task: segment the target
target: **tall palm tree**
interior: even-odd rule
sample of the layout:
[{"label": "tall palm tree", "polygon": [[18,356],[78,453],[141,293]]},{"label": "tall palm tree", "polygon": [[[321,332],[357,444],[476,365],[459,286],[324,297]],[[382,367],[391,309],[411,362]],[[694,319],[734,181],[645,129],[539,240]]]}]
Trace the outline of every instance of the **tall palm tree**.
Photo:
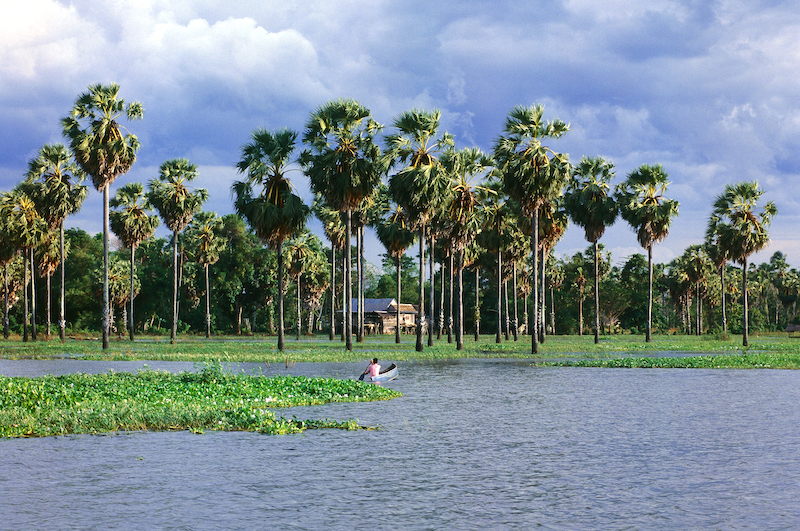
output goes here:
[{"label": "tall palm tree", "polygon": [[[447,148],[453,146],[453,137],[447,133],[439,133],[441,114],[439,110],[429,111],[416,109],[402,113],[394,119],[393,125],[399,132],[387,137],[388,157],[392,164],[402,164],[402,168],[389,179],[389,192],[394,201],[405,209],[413,225],[419,232],[419,248],[420,276],[419,281],[420,305],[418,317],[416,351],[423,351],[423,329],[426,323],[424,305],[424,267],[426,228],[435,213],[440,207],[447,195],[449,181],[447,172],[437,156]],[[429,326],[428,334],[432,333]]]},{"label": "tall palm tree", "polygon": [[726,253],[718,244],[718,236],[715,234],[707,234],[705,244],[705,252],[708,256],[717,272],[719,273],[721,290],[721,305],[722,331],[727,334],[726,292],[725,271],[726,264],[729,259]]},{"label": "tall palm tree", "polygon": [[[278,349],[284,352],[284,268],[283,245],[287,238],[299,234],[311,212],[309,207],[292,191],[292,185],[287,176],[291,156],[295,148],[297,136],[296,132],[284,129],[275,133],[259,128],[252,133],[250,142],[242,147],[242,156],[237,165],[239,172],[247,175],[247,180],[233,182],[232,189],[235,211],[245,219],[260,239],[277,252],[278,268]],[[255,186],[260,187],[259,195],[253,196]]]},{"label": "tall palm tree", "polygon": [[711,268],[711,260],[706,252],[706,248],[702,245],[691,245],[684,251],[685,269],[688,279],[695,287],[695,302],[696,306],[695,321],[695,335],[701,335],[702,331],[702,301],[704,293],[702,289],[708,282],[708,274]]},{"label": "tall palm tree", "polygon": [[629,174],[624,182],[618,186],[616,194],[621,216],[636,232],[638,243],[648,251],[648,302],[646,336],[646,343],[652,340],[652,315],[653,281],[652,247],[667,237],[672,219],[678,214],[679,202],[665,198],[668,175],[660,165],[648,165],[644,164]]},{"label": "tall palm tree", "polygon": [[118,189],[114,197],[110,202],[110,207],[116,209],[110,212],[110,225],[113,232],[130,250],[130,290],[129,299],[130,303],[129,332],[129,337],[132,342],[135,338],[134,305],[135,252],[138,246],[145,240],[153,236],[159,223],[158,216],[149,214],[150,206],[141,183],[129,183]]},{"label": "tall palm tree", "polygon": [[456,256],[456,279],[457,284],[456,299],[455,335],[457,350],[463,350],[463,329],[464,313],[463,302],[464,298],[463,285],[464,254],[467,246],[473,241],[479,230],[478,209],[480,205],[480,193],[486,189],[476,183],[476,179],[484,177],[494,164],[493,160],[484,154],[477,148],[467,148],[462,150],[447,150],[442,157],[442,163],[449,174],[452,197],[447,213],[450,224],[449,237],[452,242]]},{"label": "tall palm tree", "polygon": [[[13,247],[22,251],[24,258],[24,278],[23,282],[24,298],[23,341],[28,342],[28,328],[29,316],[31,317],[31,325],[32,339],[36,341],[35,300],[35,270],[33,256],[33,250],[39,243],[46,232],[46,224],[38,213],[34,201],[26,194],[23,186],[19,185],[11,191],[5,194],[0,198],[0,216],[9,232],[9,241]],[[28,278],[32,279],[30,285],[32,310],[29,315]]]},{"label": "tall palm tree", "polygon": [[395,341],[398,345],[401,341],[401,268],[402,258],[406,249],[412,245],[416,236],[402,207],[396,206],[388,215],[379,219],[375,225],[377,237],[385,247],[390,258],[396,262],[396,320]]},{"label": "tall palm tree", "polygon": [[595,317],[594,342],[599,344],[599,278],[598,255],[598,241],[608,227],[612,225],[616,219],[618,211],[617,203],[610,192],[610,182],[614,175],[613,164],[600,157],[587,158],[583,157],[573,172],[573,178],[570,182],[564,202],[571,219],[578,225],[584,228],[586,240],[592,243],[594,248],[594,283]]},{"label": "tall palm tree", "polygon": [[344,297],[346,306],[343,310],[346,348],[352,350],[352,304],[351,257],[352,214],[361,204],[363,199],[371,194],[385,172],[386,166],[381,150],[374,138],[382,126],[373,119],[369,110],[354,100],[340,99],[326,104],[312,113],[306,125],[303,141],[308,147],[301,155],[300,160],[306,175],[310,178],[312,192],[323,196],[331,207],[344,212],[346,226]]},{"label": "tall palm tree", "polygon": [[173,233],[173,308],[171,338],[172,343],[176,341],[179,308],[178,303],[178,283],[179,275],[178,252],[178,234],[188,225],[195,213],[199,212],[203,204],[209,197],[207,190],[203,189],[191,190],[186,183],[193,181],[197,176],[197,167],[186,159],[172,159],[162,163],[159,169],[159,176],[149,182],[149,190],[147,197],[166,225]]},{"label": "tall palm tree", "polygon": [[742,285],[743,307],[743,346],[748,346],[748,329],[747,260],[750,255],[766,247],[770,241],[767,229],[777,212],[775,205],[771,200],[760,207],[759,202],[764,192],[756,182],[740,182],[726,185],[725,190],[714,202],[707,233],[718,235],[718,243],[728,254],[732,260],[742,265],[743,274]]},{"label": "tall palm tree", "polygon": [[[559,138],[569,130],[569,125],[560,120],[545,121],[543,117],[544,107],[539,104],[528,107],[516,107],[509,112],[504,128],[504,132],[495,143],[494,157],[503,180],[505,191],[520,204],[523,214],[532,219],[532,228],[531,251],[533,255],[534,273],[534,293],[538,293],[538,210],[542,204],[560,195],[569,176],[568,155],[556,152],[543,143]],[[532,354],[538,353],[538,330],[531,326]],[[538,324],[538,297],[534,297],[534,319],[536,328]]]},{"label": "tall palm tree", "polygon": [[143,118],[143,106],[137,101],[126,105],[125,101],[119,98],[119,85],[115,84],[105,85],[97,84],[89,87],[88,92],[79,95],[69,116],[62,120],[63,133],[69,140],[76,161],[83,171],[90,176],[96,189],[103,192],[103,224],[104,256],[102,330],[103,348],[108,349],[109,319],[110,307],[108,277],[109,260],[108,255],[109,229],[109,188],[116,178],[129,170],[135,161],[140,144],[136,136],[126,132],[123,134],[123,128],[118,121],[123,114],[128,120]]},{"label": "tall palm tree", "polygon": [[204,272],[206,297],[205,305],[206,331],[206,337],[208,340],[211,336],[210,289],[210,266],[214,264],[219,260],[221,252],[225,249],[227,241],[222,235],[223,227],[223,220],[214,212],[199,212],[193,219],[187,228],[187,236],[193,244],[194,253],[194,260],[203,267]]},{"label": "tall palm tree", "polygon": [[[64,221],[67,216],[79,211],[88,194],[88,188],[80,184],[84,178],[84,174],[74,161],[72,152],[62,144],[45,144],[39,151],[36,157],[29,161],[25,191],[33,200],[41,217],[46,221],[49,230],[59,229],[60,261],[61,278],[59,322],[59,334],[62,344],[65,340],[65,279],[64,264],[65,260]],[[48,298],[48,317],[50,303]]]}]

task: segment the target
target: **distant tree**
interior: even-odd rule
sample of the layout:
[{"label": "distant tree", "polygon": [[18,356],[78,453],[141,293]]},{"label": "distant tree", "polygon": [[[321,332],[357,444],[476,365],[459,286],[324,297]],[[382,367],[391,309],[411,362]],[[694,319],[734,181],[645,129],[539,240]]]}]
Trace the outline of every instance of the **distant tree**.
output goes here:
[{"label": "distant tree", "polygon": [[[273,133],[265,129],[256,129],[251,136],[251,142],[242,146],[242,155],[237,165],[239,172],[247,174],[246,180],[233,182],[234,207],[237,213],[245,219],[260,239],[277,252],[278,306],[278,350],[284,352],[284,269],[283,246],[285,241],[301,232],[311,212],[310,208],[292,191],[292,185],[287,176],[291,156],[295,148],[297,133],[287,130]],[[260,191],[254,196],[254,187],[259,187]]]},{"label": "distant tree", "polygon": [[140,144],[136,136],[129,133],[123,134],[118,119],[124,114],[128,120],[141,119],[143,115],[143,109],[140,103],[134,102],[126,105],[124,100],[119,99],[119,85],[115,84],[105,85],[97,84],[89,87],[88,92],[81,94],[76,101],[70,115],[62,120],[63,133],[69,140],[76,161],[83,171],[90,176],[96,189],[103,192],[103,231],[104,253],[103,306],[102,337],[104,350],[109,347],[109,316],[110,308],[108,278],[109,260],[108,256],[109,228],[109,188],[116,178],[129,170],[135,161]]},{"label": "distant tree", "polygon": [[158,216],[149,214],[150,206],[141,183],[128,183],[117,190],[115,195],[110,202],[110,207],[116,209],[110,212],[110,221],[111,229],[124,245],[130,249],[130,292],[129,296],[130,306],[129,339],[134,342],[135,337],[134,307],[135,269],[135,250],[145,240],[153,236],[159,223]]},{"label": "distant tree", "polygon": [[620,216],[636,231],[639,244],[648,251],[648,267],[649,271],[648,290],[648,303],[646,337],[646,342],[650,342],[652,337],[653,268],[652,259],[652,246],[667,237],[672,219],[678,214],[679,202],[664,197],[668,184],[667,175],[660,164],[655,166],[643,165],[628,175],[625,181],[617,187],[616,198],[620,208]]},{"label": "distant tree", "polygon": [[[423,340],[423,330],[426,324],[424,304],[424,277],[425,241],[429,234],[428,226],[448,195],[449,179],[445,168],[439,159],[440,154],[453,145],[452,134],[439,132],[441,112],[437,110],[431,111],[415,109],[401,113],[394,119],[393,126],[399,132],[387,137],[388,152],[387,159],[393,165],[398,164],[403,167],[389,179],[389,192],[393,200],[405,210],[412,224],[419,231],[420,291],[420,301],[417,328],[417,339],[415,349],[420,352],[424,349]],[[432,344],[432,330],[428,326],[429,344]],[[433,314],[432,297],[429,314]]]},{"label": "distant tree", "polygon": [[402,207],[396,206],[392,211],[378,221],[375,228],[377,236],[386,249],[388,258],[396,264],[396,320],[395,343],[399,344],[401,340],[401,326],[402,276],[402,264],[405,250],[413,244],[416,236]]},{"label": "distant tree", "polygon": [[303,141],[308,147],[301,155],[300,160],[311,183],[311,191],[324,197],[329,206],[345,213],[345,254],[344,299],[347,307],[343,308],[346,350],[352,350],[352,286],[350,270],[352,265],[350,244],[352,237],[352,214],[379,184],[386,167],[381,150],[375,138],[382,126],[373,119],[369,110],[354,100],[342,99],[329,102],[312,113],[306,125]]},{"label": "distant tree", "polygon": [[173,295],[172,326],[170,338],[173,344],[176,340],[179,310],[178,299],[179,270],[178,253],[178,240],[179,234],[191,221],[195,213],[199,212],[204,202],[208,200],[209,195],[206,189],[198,189],[193,191],[185,184],[194,180],[197,176],[197,167],[186,159],[173,159],[164,162],[159,169],[159,177],[150,181],[147,198],[159,214],[165,224],[173,233]]},{"label": "distant tree", "polygon": [[743,346],[748,346],[748,306],[747,283],[747,262],[750,255],[766,247],[770,241],[767,229],[772,219],[778,212],[774,203],[770,201],[761,206],[759,201],[764,193],[759,187],[757,182],[741,182],[725,186],[724,192],[714,201],[708,227],[707,234],[717,235],[719,244],[728,254],[730,259],[742,265],[743,275],[742,285],[743,307]]},{"label": "distant tree", "polygon": [[225,248],[226,242],[222,234],[223,226],[222,219],[214,212],[199,212],[190,223],[185,232],[191,246],[193,259],[203,268],[205,283],[206,302],[205,307],[205,327],[207,340],[211,337],[211,291],[209,270],[211,265],[216,264],[220,258],[221,251]]},{"label": "distant tree", "polygon": [[614,175],[613,164],[600,157],[589,158],[583,157],[578,165],[574,168],[573,177],[568,186],[568,190],[565,196],[564,202],[571,219],[578,225],[584,228],[586,239],[594,245],[594,267],[595,271],[594,280],[595,317],[594,342],[599,344],[600,313],[599,292],[598,241],[608,227],[615,222],[618,212],[618,206],[611,192],[610,182]]},{"label": "distant tree", "polygon": [[[65,340],[65,309],[64,264],[66,253],[64,238],[64,221],[67,216],[79,211],[88,194],[88,188],[80,184],[84,178],[84,173],[74,162],[72,152],[63,144],[45,144],[39,151],[36,157],[29,161],[25,191],[32,198],[41,217],[45,220],[49,230],[59,229],[61,280],[61,286],[59,302],[59,336],[63,344]],[[49,316],[50,300],[48,295],[48,319],[47,336],[49,339]]]},{"label": "distant tree", "polygon": [[[545,121],[543,118],[544,108],[541,104],[528,107],[516,107],[510,111],[505,124],[503,133],[495,144],[494,153],[495,162],[503,180],[505,191],[520,204],[523,214],[532,219],[531,253],[533,257],[534,273],[533,293],[538,293],[538,272],[539,268],[538,251],[538,211],[542,204],[560,195],[570,174],[568,155],[556,152],[544,143],[548,141],[558,139],[569,130],[569,125],[560,120]],[[532,354],[538,353],[539,334],[537,329],[539,325],[539,314],[538,297],[534,297],[534,327],[531,327],[532,347]]]}]

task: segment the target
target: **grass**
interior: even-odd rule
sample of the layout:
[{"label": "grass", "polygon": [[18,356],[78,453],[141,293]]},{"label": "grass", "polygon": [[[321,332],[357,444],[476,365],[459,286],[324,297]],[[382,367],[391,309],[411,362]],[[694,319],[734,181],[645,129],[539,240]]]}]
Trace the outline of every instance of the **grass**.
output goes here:
[{"label": "grass", "polygon": [[[459,351],[444,339],[435,341],[432,347],[426,345],[423,352],[416,352],[414,336],[404,336],[402,344],[395,344],[393,336],[368,336],[364,343],[354,343],[353,351],[347,351],[340,340],[330,341],[324,336],[286,341],[286,350],[282,353],[277,350],[275,337],[237,337],[223,336],[208,340],[192,336],[182,336],[174,345],[162,337],[140,337],[133,343],[126,340],[111,341],[109,350],[104,351],[99,340],[85,339],[70,339],[63,345],[57,340],[24,343],[16,339],[0,341],[0,358],[13,359],[29,358],[42,359],[61,357],[96,360],[155,360],[204,362],[211,361],[279,363],[302,362],[360,362],[373,357],[395,361],[448,359],[477,357],[532,358],[530,336],[521,336],[519,340],[496,343],[493,335],[483,335],[477,343],[470,335],[465,339],[464,350]],[[788,361],[800,357],[800,340],[783,333],[751,334],[748,349],[742,348],[740,336],[725,340],[707,336],[657,335],[647,344],[641,335],[621,335],[601,336],[600,344],[594,344],[592,336],[549,336],[540,347],[538,357],[543,359],[606,358],[623,358],[650,353],[671,352],[741,356],[761,352],[784,353]]]},{"label": "grass", "polygon": [[257,375],[236,375],[223,372],[220,363],[209,365],[198,373],[171,374],[166,372],[146,370],[136,373],[76,374],[30,378],[22,377],[0,377],[0,437],[30,437],[88,433],[148,430],[154,431],[185,430],[201,433],[206,430],[249,431],[270,434],[298,433],[310,428],[369,429],[358,425],[356,421],[304,420],[277,418],[272,408],[343,402],[385,400],[400,396],[396,391],[360,381],[285,376],[269,378]]}]

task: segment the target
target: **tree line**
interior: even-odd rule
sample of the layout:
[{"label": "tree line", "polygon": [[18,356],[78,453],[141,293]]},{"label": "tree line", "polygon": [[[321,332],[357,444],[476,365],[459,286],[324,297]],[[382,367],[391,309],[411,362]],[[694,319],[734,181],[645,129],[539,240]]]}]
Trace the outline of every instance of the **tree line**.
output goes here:
[{"label": "tree line", "polygon": [[[777,252],[767,264],[751,267],[747,259],[769,243],[768,226],[777,210],[754,181],[728,185],[713,204],[703,245],[693,246],[670,264],[653,264],[652,247],[666,237],[680,205],[667,197],[668,175],[660,164],[643,164],[614,186],[614,164],[600,157],[582,157],[576,165],[554,147],[570,126],[558,119],[546,120],[542,105],[512,108],[490,154],[475,148],[456,148],[452,135],[440,130],[440,112],[416,109],[399,114],[386,131],[358,101],[342,99],[329,102],[312,112],[303,131],[255,129],[242,147],[237,169],[242,178],[231,185],[235,215],[221,217],[201,210],[209,192],[191,187],[198,168],[185,158],[165,161],[149,184],[128,183],[109,196],[109,186],[134,165],[140,142],[119,122],[143,118],[142,104],[121,100],[118,85],[95,85],[79,96],[61,127],[68,144],[43,145],[20,184],[0,196],[0,262],[4,267],[4,334],[8,338],[12,308],[25,340],[36,337],[37,302],[45,305],[46,334],[50,336],[51,278],[58,270],[58,330],[63,342],[68,316],[90,329],[98,310],[104,349],[112,329],[129,334],[168,323],[172,342],[180,330],[241,331],[242,322],[267,320],[283,351],[288,307],[299,339],[305,311],[308,334],[325,320],[331,340],[337,335],[337,320],[346,349],[364,336],[363,299],[370,296],[386,296],[417,305],[416,350],[445,333],[461,350],[468,325],[477,337],[482,323],[495,329],[496,341],[529,333],[534,354],[549,333],[582,333],[589,327],[596,343],[602,331],[637,330],[650,342],[653,329],[728,333],[729,317],[737,316],[731,332],[741,333],[746,347],[753,312],[758,328],[775,328],[796,318],[797,274]],[[623,267],[610,267],[610,256],[603,256],[602,234],[620,218],[629,224],[648,257],[633,255]],[[64,232],[64,218],[78,210],[88,195],[87,177],[103,196],[103,235],[94,239],[77,229]],[[365,282],[364,227],[372,227],[386,250],[383,275]],[[589,250],[557,261],[551,252],[571,221],[584,229]],[[287,173],[297,163],[310,182],[315,202],[307,206],[296,193]],[[305,227],[312,213],[322,221],[329,248]],[[153,236],[160,221],[171,231],[170,241]],[[416,242],[419,263],[415,264],[404,253]],[[44,278],[46,295],[37,294],[36,276]],[[112,231],[122,248],[109,250]],[[83,303],[102,293],[102,305]],[[172,274],[171,290],[165,286],[167,270]],[[583,309],[587,296],[593,298],[593,308]],[[411,282],[416,286],[414,294],[403,290]],[[584,312],[594,320],[587,328]],[[748,296],[756,298],[752,313]]]}]

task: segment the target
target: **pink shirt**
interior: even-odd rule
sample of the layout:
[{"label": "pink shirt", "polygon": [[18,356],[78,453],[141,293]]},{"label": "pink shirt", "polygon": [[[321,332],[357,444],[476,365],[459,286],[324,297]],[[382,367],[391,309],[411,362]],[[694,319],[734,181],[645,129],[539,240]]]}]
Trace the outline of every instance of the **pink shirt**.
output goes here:
[{"label": "pink shirt", "polygon": [[371,363],[368,368],[368,373],[370,377],[374,377],[379,375],[381,367],[379,364],[375,363]]}]

